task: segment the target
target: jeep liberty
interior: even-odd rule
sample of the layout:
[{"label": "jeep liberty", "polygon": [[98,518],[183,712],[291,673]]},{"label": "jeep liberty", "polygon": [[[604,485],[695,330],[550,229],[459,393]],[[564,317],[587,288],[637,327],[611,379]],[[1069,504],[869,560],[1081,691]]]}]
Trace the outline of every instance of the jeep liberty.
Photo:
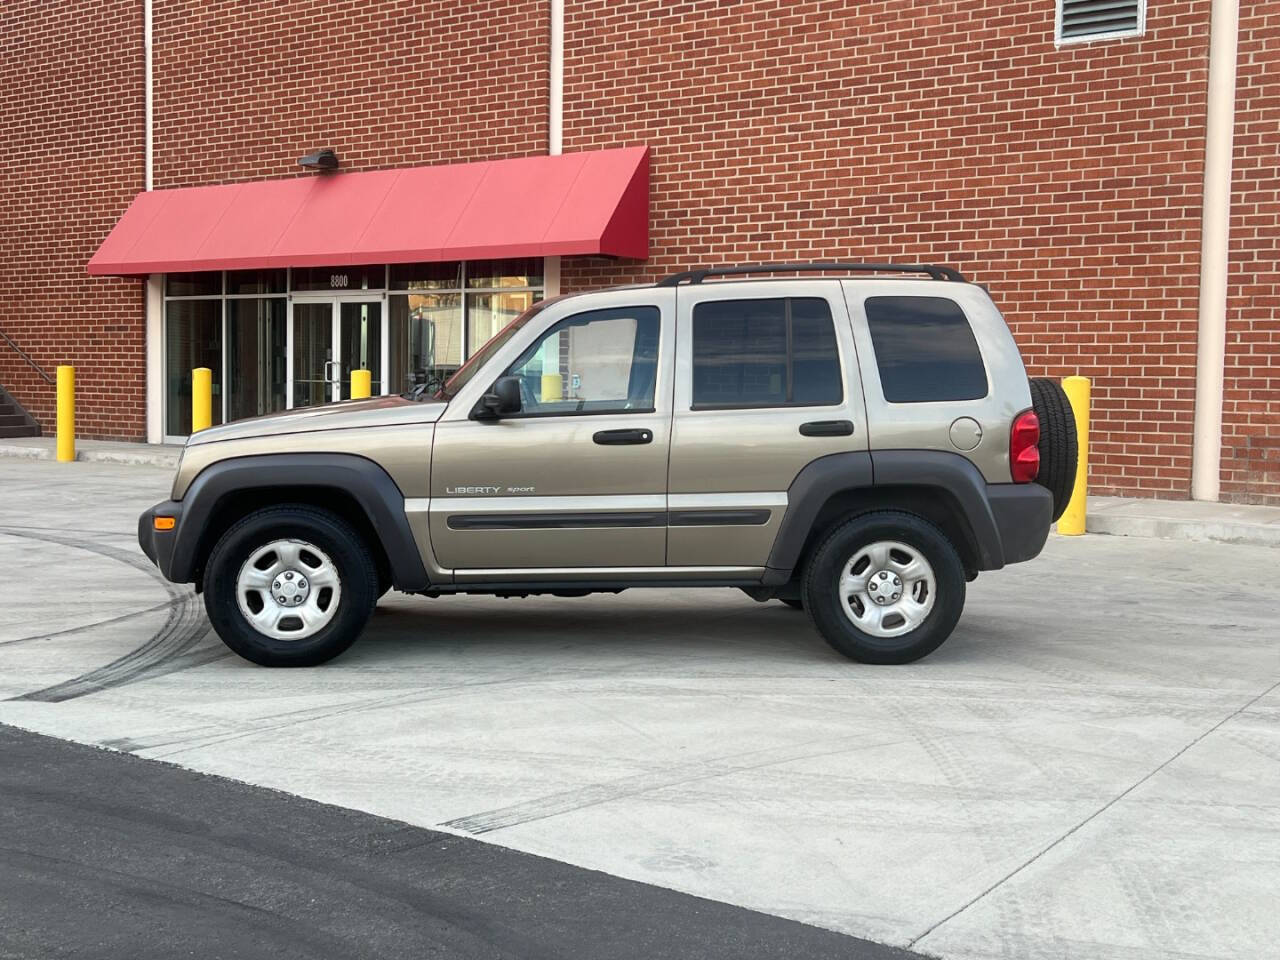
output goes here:
[{"label": "jeep liberty", "polygon": [[733,587],[804,610],[822,636],[840,653],[866,663],[906,663],[936,650],[957,625],[972,578],[1037,556],[1071,493],[1076,467],[1075,425],[1064,393],[1052,380],[1028,380],[1017,346],[987,290],[940,266],[817,263],[690,270],[653,284],[557,297],[534,305],[493,338],[433,393],[349,401],[239,421],[193,434],[183,452],[169,499],[144,512],[139,522],[140,546],[169,581],[194,584],[221,639],[239,655],[264,666],[315,665],[339,655],[361,635],[379,597],[392,588],[411,594],[576,595],[633,588]]}]

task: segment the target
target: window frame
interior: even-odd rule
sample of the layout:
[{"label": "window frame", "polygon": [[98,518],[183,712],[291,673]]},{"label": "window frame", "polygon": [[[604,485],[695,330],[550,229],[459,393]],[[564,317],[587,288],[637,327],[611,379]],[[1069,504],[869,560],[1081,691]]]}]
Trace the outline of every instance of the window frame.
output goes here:
[{"label": "window frame", "polygon": [[1063,36],[1065,5],[1065,0],[1055,0],[1055,33],[1054,37],[1055,47],[1070,46],[1083,43],[1134,38],[1139,38],[1145,35],[1147,8],[1147,0],[1137,0],[1137,28],[1133,30],[1121,30],[1104,33],[1074,36]]},{"label": "window frame", "polygon": [[[595,308],[567,315],[552,323],[538,334],[505,368],[499,377],[513,376],[513,369],[536,352],[547,337],[575,319],[589,314],[620,313],[628,311],[654,310],[658,336],[654,359],[655,375],[650,406],[644,408],[603,410],[597,409],[541,412],[521,411],[502,415],[502,419],[541,419],[565,417],[598,416],[618,416],[657,413],[659,379],[657,375],[661,364],[663,342],[662,309],[657,303],[638,303],[619,306]],[[632,357],[634,362],[634,340]],[[637,323],[637,336],[640,331]]]},{"label": "window frame", "polygon": [[[711,412],[731,410],[796,409],[820,407],[844,407],[846,400],[845,370],[834,313],[827,298],[819,296],[785,296],[702,300],[692,305],[690,312],[690,411]],[[764,300],[783,300],[786,350],[785,356],[786,400],[780,403],[771,402],[755,403],[698,403],[695,398],[694,378],[697,370],[696,342],[697,310],[706,304],[722,304],[728,302],[758,302]],[[826,307],[827,317],[831,324],[831,333],[839,376],[840,396],[833,402],[796,402],[790,399],[794,393],[794,342],[792,300],[818,300]]]}]

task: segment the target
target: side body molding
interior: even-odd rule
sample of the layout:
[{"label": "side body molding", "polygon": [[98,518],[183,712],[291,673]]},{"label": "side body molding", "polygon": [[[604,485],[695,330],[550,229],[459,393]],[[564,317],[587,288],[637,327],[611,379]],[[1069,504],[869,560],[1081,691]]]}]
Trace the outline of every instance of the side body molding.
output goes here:
[{"label": "side body molding", "polygon": [[789,578],[800,557],[801,552],[821,508],[831,496],[844,491],[869,488],[874,484],[871,454],[864,451],[828,455],[812,461],[799,472],[788,489],[788,505],[766,564],[766,582],[778,581],[778,571],[785,571],[782,582]]},{"label": "side body molding", "polygon": [[417,591],[427,588],[428,578],[406,515],[404,497],[392,478],[375,462],[354,454],[312,453],[255,455],[224,460],[210,465],[195,478],[178,506],[181,511],[175,534],[169,577],[173,582],[193,582],[202,538],[211,517],[222,504],[244,491],[279,489],[286,501],[289,489],[334,490],[349,494],[359,504],[387,557],[394,586],[402,591]]},{"label": "side body molding", "polygon": [[792,575],[816,518],[827,501],[837,494],[866,491],[869,503],[875,503],[875,490],[890,487],[916,487],[950,496],[960,508],[959,520],[968,533],[981,570],[995,570],[1004,566],[1005,560],[1000,531],[988,499],[986,481],[976,467],[964,457],[941,451],[919,450],[892,450],[835,454],[815,459],[799,472],[788,491],[788,507],[767,562],[765,584],[785,583]]},{"label": "side body molding", "polygon": [[981,570],[1001,569],[1005,564],[1001,535],[989,501],[987,483],[981,472],[966,458],[957,454],[931,450],[885,450],[872,453],[876,486],[915,486],[937,488],[949,492],[961,506],[962,518],[971,534]]}]

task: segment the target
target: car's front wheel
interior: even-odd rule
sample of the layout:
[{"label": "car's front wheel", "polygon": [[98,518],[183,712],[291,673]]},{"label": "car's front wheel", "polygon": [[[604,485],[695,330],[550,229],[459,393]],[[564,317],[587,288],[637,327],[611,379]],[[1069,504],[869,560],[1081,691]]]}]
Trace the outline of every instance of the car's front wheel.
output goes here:
[{"label": "car's front wheel", "polygon": [[852,659],[873,664],[899,664],[914,661],[934,651],[951,634],[962,612],[965,598],[964,568],[954,546],[936,526],[917,516],[896,511],[880,511],[855,517],[835,529],[810,558],[803,583],[804,606],[821,634],[833,648]]},{"label": "car's front wheel", "polygon": [[309,666],[322,663],[342,653],[358,638],[370,616],[379,593],[377,567],[360,535],[343,518],[324,510],[299,504],[261,509],[236,522],[219,540],[206,563],[203,583],[206,611],[215,629],[227,646],[244,658],[265,666]]}]

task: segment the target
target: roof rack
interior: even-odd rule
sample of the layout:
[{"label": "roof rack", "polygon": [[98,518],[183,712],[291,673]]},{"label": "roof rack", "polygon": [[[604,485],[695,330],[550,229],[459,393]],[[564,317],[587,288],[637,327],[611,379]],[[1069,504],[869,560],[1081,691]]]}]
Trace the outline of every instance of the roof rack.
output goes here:
[{"label": "roof rack", "polygon": [[875,273],[926,273],[934,280],[941,280],[964,283],[967,279],[959,272],[946,266],[919,264],[830,263],[799,263],[765,264],[702,268],[673,274],[657,282],[657,287],[675,287],[684,283],[699,284],[708,277],[764,273],[845,271]]}]

